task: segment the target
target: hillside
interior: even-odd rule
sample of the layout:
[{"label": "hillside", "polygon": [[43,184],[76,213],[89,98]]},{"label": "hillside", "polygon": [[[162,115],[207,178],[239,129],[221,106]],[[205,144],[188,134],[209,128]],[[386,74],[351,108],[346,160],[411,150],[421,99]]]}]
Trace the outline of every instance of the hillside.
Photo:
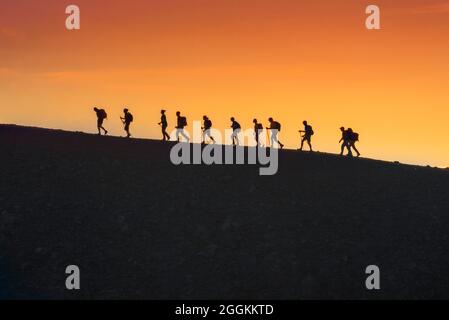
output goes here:
[{"label": "hillside", "polygon": [[[126,139],[43,129],[4,125],[0,129],[0,298],[55,298],[238,299],[447,298],[449,290],[449,171],[363,159],[349,159],[332,155],[281,151],[278,175],[259,176],[257,166],[173,166],[169,158],[170,145],[158,141]],[[76,292],[65,290],[65,267],[72,263],[81,268],[81,290]],[[373,292],[365,289],[365,267],[371,264],[379,265],[381,272],[381,290]]]}]

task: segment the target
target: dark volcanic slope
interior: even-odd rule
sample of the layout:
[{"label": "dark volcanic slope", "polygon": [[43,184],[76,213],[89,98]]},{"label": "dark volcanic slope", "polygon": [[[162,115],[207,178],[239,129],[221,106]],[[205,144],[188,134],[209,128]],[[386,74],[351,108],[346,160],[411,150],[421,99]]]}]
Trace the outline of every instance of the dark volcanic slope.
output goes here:
[{"label": "dark volcanic slope", "polygon": [[[447,248],[449,223],[449,171],[408,166],[361,159],[347,159],[329,155],[298,153],[289,150],[281,154],[279,174],[269,177],[260,177],[256,166],[173,166],[169,160],[169,146],[153,141],[133,140],[10,126],[0,126],[1,167],[0,194],[0,297],[9,298],[264,298],[449,298],[449,257]],[[76,263],[81,269],[81,291],[65,291],[65,266]],[[377,264],[381,270],[381,290],[374,292],[365,290],[365,266]]]}]

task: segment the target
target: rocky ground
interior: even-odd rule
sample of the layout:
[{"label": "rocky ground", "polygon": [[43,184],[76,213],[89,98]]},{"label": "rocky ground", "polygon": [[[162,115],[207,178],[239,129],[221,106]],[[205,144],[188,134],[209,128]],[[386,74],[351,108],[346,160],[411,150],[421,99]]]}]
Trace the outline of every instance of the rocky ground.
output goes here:
[{"label": "rocky ground", "polygon": [[[173,166],[169,159],[170,145],[148,140],[135,140],[4,125],[0,127],[0,298],[19,299],[117,299],[314,299],[449,298],[449,171],[362,159],[348,159],[330,155],[283,151],[280,155],[279,174],[261,177],[256,166]],[[81,291],[65,290],[65,267],[71,264],[79,265],[81,272]],[[372,264],[379,265],[381,273],[381,291],[365,290],[365,267]]]}]

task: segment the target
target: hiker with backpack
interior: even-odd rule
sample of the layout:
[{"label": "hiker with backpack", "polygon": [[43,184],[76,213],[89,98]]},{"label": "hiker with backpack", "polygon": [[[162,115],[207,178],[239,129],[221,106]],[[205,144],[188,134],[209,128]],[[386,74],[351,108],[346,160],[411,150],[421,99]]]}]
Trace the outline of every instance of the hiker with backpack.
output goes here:
[{"label": "hiker with backpack", "polygon": [[128,111],[130,110],[126,108],[122,111],[124,112],[124,117],[120,117],[124,125],[124,130],[125,130],[127,134],[127,138],[131,137],[130,129],[130,125],[133,121],[133,115]]},{"label": "hiker with backpack", "polygon": [[101,129],[103,130],[105,135],[107,135],[108,131],[103,127],[103,123],[106,118],[107,120],[107,114],[105,110],[103,109],[99,109],[96,107],[95,107],[92,109],[96,112],[97,120],[98,135],[101,135]]},{"label": "hiker with backpack", "polygon": [[359,142],[359,134],[353,131],[353,129],[349,128],[348,127],[348,132],[349,146],[357,153],[357,157],[360,157],[361,154],[360,153],[356,147],[355,144],[358,140]]},{"label": "hiker with backpack", "polygon": [[347,154],[348,156],[352,156],[352,154],[350,142],[350,137],[347,130],[343,127],[340,128],[340,129],[342,133],[342,136],[339,142],[339,143],[343,143],[341,145],[341,150],[340,155],[343,155],[344,153],[344,149],[346,148],[348,152]]},{"label": "hiker with backpack", "polygon": [[232,143],[234,145],[239,145],[239,138],[238,136],[241,130],[241,128],[240,124],[236,121],[234,117],[231,117],[231,127],[233,131],[231,135]]},{"label": "hiker with backpack", "polygon": [[307,121],[303,121],[304,129],[305,130],[299,130],[300,133],[304,133],[302,136],[301,145],[299,149],[299,151],[302,151],[303,149],[304,142],[307,142],[311,151],[313,151],[311,141],[311,139],[314,134],[314,133],[313,129],[311,125],[309,125]]},{"label": "hiker with backpack", "polygon": [[163,136],[162,141],[168,141],[170,140],[170,136],[166,131],[168,124],[165,113],[167,111],[165,110],[161,110],[161,120],[158,124],[161,126],[162,134]]},{"label": "hiker with backpack", "polygon": [[187,121],[186,117],[180,115],[182,114],[178,111],[176,112],[177,120],[176,132],[176,136],[178,143],[180,140],[180,135],[182,135],[185,139],[187,143],[190,141],[189,137],[185,134],[184,129],[185,126],[187,126]]},{"label": "hiker with backpack", "polygon": [[270,117],[268,120],[270,124],[270,127],[265,128],[268,130],[270,130],[270,136],[271,146],[273,149],[275,141],[279,146],[281,150],[285,146],[279,141],[277,136],[281,129],[281,125],[279,122],[272,120],[274,119]]},{"label": "hiker with backpack", "polygon": [[263,125],[260,123],[258,123],[257,119],[254,119],[253,121],[254,125],[254,129],[255,139],[258,147],[260,147],[263,145],[260,143],[260,139],[259,137],[261,133],[263,130]]},{"label": "hiker with backpack", "polygon": [[203,117],[203,124],[202,131],[203,129],[202,138],[202,144],[205,144],[206,140],[206,136],[208,136],[215,144],[215,141],[213,137],[212,138],[211,133],[210,131],[212,127],[212,122],[206,115],[204,116]]}]

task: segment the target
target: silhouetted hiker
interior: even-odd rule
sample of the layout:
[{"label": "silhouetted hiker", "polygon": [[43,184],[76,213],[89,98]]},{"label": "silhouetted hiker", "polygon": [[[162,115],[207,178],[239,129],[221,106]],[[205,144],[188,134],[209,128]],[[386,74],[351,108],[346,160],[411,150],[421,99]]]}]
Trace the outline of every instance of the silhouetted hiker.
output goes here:
[{"label": "silhouetted hiker", "polygon": [[211,133],[210,131],[212,127],[212,122],[207,116],[203,116],[203,125],[202,130],[203,128],[202,139],[202,143],[205,143],[206,136],[208,136],[215,144],[215,141],[213,137],[212,138]]},{"label": "silhouetted hiker", "polygon": [[313,151],[311,141],[311,139],[314,134],[313,128],[306,122],[308,121],[303,121],[304,129],[299,131],[300,133],[304,133],[303,137],[302,135],[301,145],[299,150],[302,151],[304,143],[305,142],[307,141],[308,145],[309,145],[310,151]]},{"label": "silhouetted hiker", "polygon": [[253,120],[254,126],[255,138],[257,145],[258,146],[262,146],[262,144],[260,144],[260,140],[259,137],[261,133],[263,130],[263,125],[260,123],[258,123],[257,119],[255,119]]},{"label": "silhouetted hiker", "polygon": [[341,150],[340,155],[343,155],[344,153],[344,149],[346,148],[348,152],[347,156],[352,156],[351,146],[350,143],[350,138],[347,130],[343,127],[340,128],[340,129],[342,133],[342,136],[339,142],[339,143],[343,143],[341,145]]},{"label": "silhouetted hiker", "polygon": [[187,121],[186,117],[180,115],[182,114],[178,111],[176,112],[177,120],[176,133],[176,137],[178,142],[180,141],[180,137],[178,136],[182,135],[188,143],[190,141],[189,137],[185,134],[184,129],[185,126],[187,126]]},{"label": "silhouetted hiker", "polygon": [[129,132],[131,122],[133,122],[133,116],[126,107],[123,111],[124,112],[124,116],[122,119],[122,117],[120,118],[122,121],[124,125],[124,130],[125,130],[127,134],[127,138],[131,137],[130,130]]},{"label": "silhouetted hiker", "polygon": [[270,124],[270,125],[269,129],[268,127],[265,129],[270,130],[270,135],[271,147],[274,147],[274,142],[278,143],[279,146],[282,150],[284,146],[280,141],[279,141],[277,136],[281,129],[281,125],[279,122],[272,120],[274,119],[270,117],[268,120]]},{"label": "silhouetted hiker", "polygon": [[239,139],[238,135],[240,132],[241,128],[240,124],[237,121],[236,122],[234,117],[231,117],[231,127],[233,130],[233,132],[231,136],[233,146],[234,145],[239,145]]},{"label": "silhouetted hiker", "polygon": [[161,125],[162,133],[163,136],[162,141],[170,140],[170,136],[166,131],[168,124],[165,113],[167,111],[165,110],[161,110],[161,121],[157,124]]},{"label": "silhouetted hiker", "polygon": [[357,157],[361,156],[360,155],[360,153],[357,149],[355,145],[355,144],[359,139],[359,134],[355,132],[350,128],[348,128],[348,134],[349,144],[352,149],[357,152]]},{"label": "silhouetted hiker", "polygon": [[107,114],[105,110],[103,109],[99,109],[95,107],[93,109],[96,113],[97,118],[97,122],[98,134],[101,135],[101,129],[104,130],[104,134],[107,135],[108,131],[103,127],[103,123],[106,118],[107,120]]}]

